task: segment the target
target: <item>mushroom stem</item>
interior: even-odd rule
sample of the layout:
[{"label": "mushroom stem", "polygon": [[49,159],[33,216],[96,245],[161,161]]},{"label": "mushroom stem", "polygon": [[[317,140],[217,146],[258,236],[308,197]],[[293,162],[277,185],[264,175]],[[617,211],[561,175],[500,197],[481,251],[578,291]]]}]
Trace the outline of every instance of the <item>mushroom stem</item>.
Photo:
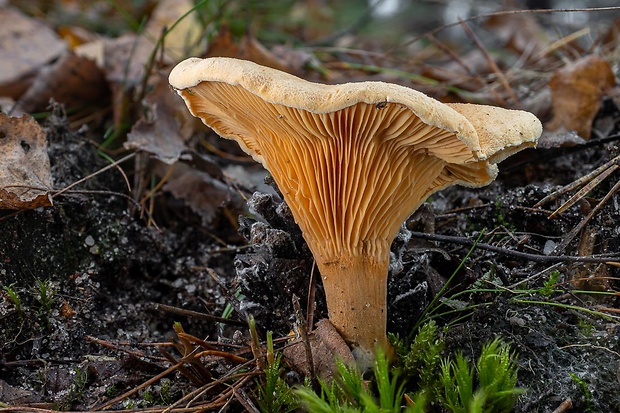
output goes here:
[{"label": "mushroom stem", "polygon": [[391,347],[386,337],[387,315],[387,283],[389,259],[389,248],[384,255],[380,253],[380,257],[367,254],[344,255],[334,260],[316,263],[321,273],[329,314],[329,319],[346,341],[352,346],[354,355],[360,368],[365,369],[370,369],[378,345],[387,354],[391,354]]}]

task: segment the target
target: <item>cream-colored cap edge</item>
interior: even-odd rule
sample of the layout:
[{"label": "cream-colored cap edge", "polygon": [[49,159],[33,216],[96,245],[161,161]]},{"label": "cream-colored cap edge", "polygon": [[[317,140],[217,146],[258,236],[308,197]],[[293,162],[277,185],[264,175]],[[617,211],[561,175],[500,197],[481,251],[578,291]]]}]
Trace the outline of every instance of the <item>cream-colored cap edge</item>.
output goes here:
[{"label": "cream-colored cap edge", "polygon": [[221,57],[203,59],[197,58],[188,58],[174,67],[169,76],[169,82],[173,88],[180,90],[194,87],[203,81],[221,82],[242,87],[255,95],[272,104],[279,104],[304,110],[314,113],[330,113],[359,103],[376,104],[382,102],[401,104],[409,109],[425,123],[454,133],[472,152],[479,159],[485,159],[484,153],[481,149],[476,130],[467,118],[448,106],[416,90],[395,84],[373,81],[329,85],[310,82],[287,73],[259,65],[250,61]]}]

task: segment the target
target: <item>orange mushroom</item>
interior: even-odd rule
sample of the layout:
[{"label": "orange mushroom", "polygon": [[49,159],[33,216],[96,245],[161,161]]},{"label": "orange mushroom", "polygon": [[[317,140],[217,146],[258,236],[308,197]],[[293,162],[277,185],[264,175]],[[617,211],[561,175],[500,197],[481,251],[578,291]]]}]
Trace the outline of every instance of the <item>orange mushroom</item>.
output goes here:
[{"label": "orange mushroom", "polygon": [[327,85],[312,83],[286,73],[245,61],[229,58],[190,58],[178,64],[169,75],[170,84],[185,101],[191,113],[223,137],[237,141],[242,148],[271,173],[303,234],[320,270],[325,291],[330,320],[352,348],[360,366],[369,366],[377,345],[389,349],[386,333],[387,310],[386,295],[390,246],[401,225],[432,193],[454,184],[478,187],[490,183],[497,175],[496,162],[517,151],[535,144],[542,131],[540,121],[530,113],[480,105],[444,104],[410,88],[381,82],[367,82]]}]

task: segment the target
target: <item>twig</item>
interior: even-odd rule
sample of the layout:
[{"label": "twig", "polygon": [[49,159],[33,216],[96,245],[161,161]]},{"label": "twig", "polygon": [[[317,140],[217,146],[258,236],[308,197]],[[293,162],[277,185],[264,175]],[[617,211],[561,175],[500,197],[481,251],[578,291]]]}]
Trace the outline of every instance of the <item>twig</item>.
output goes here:
[{"label": "twig", "polygon": [[416,37],[388,51],[393,53],[394,49],[406,47],[428,37],[430,35],[434,35],[446,29],[460,25],[463,22],[467,22],[479,20],[497,16],[504,16],[516,14],[527,14],[560,13],[583,12],[593,12],[616,11],[620,10],[620,6],[612,6],[608,7],[588,8],[560,9],[554,9],[516,10],[502,11],[476,15],[465,19],[440,26]]},{"label": "twig", "polygon": [[306,321],[306,324],[309,331],[313,331],[314,317],[315,304],[316,282],[316,277],[315,272],[316,266],[313,260],[312,268],[310,274],[310,278],[308,294]]},{"label": "twig", "polygon": [[520,285],[522,284],[526,284],[533,280],[534,280],[548,272],[557,268],[561,266],[562,263],[556,263],[548,267],[541,271],[531,276],[517,282],[506,287],[510,290],[514,289]]},{"label": "twig", "polygon": [[601,346],[593,345],[589,343],[585,343],[583,344],[572,344],[560,347],[557,348],[560,349],[564,349],[574,347],[585,347],[597,349],[609,352],[619,358],[620,358],[620,353],[617,352],[610,349],[606,347]]},{"label": "twig", "polygon": [[577,192],[551,214],[550,214],[548,218],[551,219],[568,209],[585,196],[591,191],[599,184],[619,167],[618,165],[613,165],[606,170],[602,173],[594,178],[581,189]]},{"label": "twig", "polygon": [[64,193],[74,187],[92,178],[110,169],[115,167],[121,163],[134,157],[136,152],[133,152],[128,155],[104,167],[93,173],[86,176],[58,191],[52,194],[51,197],[53,198]]},{"label": "twig", "polygon": [[373,11],[378,5],[382,0],[373,3],[367,6],[363,14],[354,22],[350,26],[336,32],[323,37],[313,41],[306,44],[306,46],[313,46],[330,45],[336,43],[337,40],[349,34],[354,34],[366,25],[370,20],[372,16]]},{"label": "twig", "polygon": [[[601,200],[597,204],[590,212],[587,216],[582,219],[578,225],[576,225],[562,241],[561,243],[556,246],[552,253],[554,254],[558,254],[563,251],[574,238],[585,226],[589,221],[604,205],[620,188],[620,179]],[[596,262],[594,261],[588,261],[591,262]]]},{"label": "twig", "polygon": [[449,242],[461,245],[470,246],[476,245],[477,248],[499,253],[504,255],[540,263],[575,262],[609,263],[617,262],[620,257],[606,257],[584,256],[548,256],[521,252],[506,249],[483,243],[476,243],[466,238],[462,237],[423,233],[419,232],[411,232],[412,237],[427,240],[443,242]]},{"label": "twig", "polygon": [[561,403],[552,413],[564,413],[571,409],[573,405],[573,404],[571,399],[567,399]]},{"label": "twig", "polygon": [[312,352],[305,318],[303,317],[303,313],[299,302],[299,298],[293,294],[292,300],[297,327],[302,342],[305,350],[306,357],[306,361],[308,365],[309,377],[315,379],[315,373]]},{"label": "twig", "polygon": [[616,308],[613,308],[607,307],[598,306],[596,307],[598,311],[602,311],[616,314],[620,314],[620,309]]},{"label": "twig", "polygon": [[233,394],[239,402],[248,412],[255,413],[261,413],[256,407],[251,399],[242,388],[233,388]]},{"label": "twig", "polygon": [[[180,365],[178,368],[179,372],[186,378],[192,382],[196,387],[201,386],[206,382],[195,374],[189,368],[184,365]],[[174,365],[178,362],[169,352],[160,346],[159,351],[169,362],[169,363]]]},{"label": "twig", "polygon": [[98,345],[104,347],[117,351],[125,353],[137,358],[141,358],[146,356],[143,352],[132,350],[125,349],[109,341],[101,339],[91,336],[86,336],[85,341],[89,343],[93,343]]},{"label": "twig", "polygon": [[163,304],[155,304],[155,309],[164,311],[173,314],[180,315],[203,320],[210,321],[243,327],[247,326],[247,323],[243,321],[229,319],[204,313],[180,308]]},{"label": "twig", "polygon": [[547,55],[556,50],[565,46],[574,41],[580,37],[588,35],[590,32],[590,28],[587,27],[558,40],[557,40],[550,45],[546,48],[538,53],[534,58],[535,61],[542,59]]},{"label": "twig", "polygon": [[171,366],[162,372],[154,376],[140,385],[100,405],[93,408],[92,411],[104,410],[118,402],[122,401],[126,398],[131,396],[136,393],[140,390],[156,382],[170,373],[174,371],[181,366],[190,359],[194,355],[190,354],[182,359],[176,364]]},{"label": "twig", "polygon": [[536,208],[555,200],[561,196],[561,195],[571,191],[579,187],[586,182],[603,174],[607,174],[605,177],[615,169],[608,173],[608,171],[615,166],[617,167],[620,163],[620,156],[618,156],[578,179],[570,183],[548,195],[536,203],[533,207]]},{"label": "twig", "polygon": [[490,67],[497,76],[502,85],[512,100],[514,106],[519,104],[519,100],[517,96],[511,87],[503,72],[499,68],[484,46],[475,34],[471,29],[464,21],[460,21],[462,27],[465,32],[475,44],[482,54],[488,63]]},{"label": "twig", "polygon": [[172,174],[175,169],[176,164],[174,164],[169,167],[164,175],[156,185],[146,194],[142,198],[139,202],[140,205],[143,206],[147,200],[151,199],[156,192],[168,181]]},{"label": "twig", "polygon": [[65,195],[75,194],[96,195],[117,196],[126,199],[140,210],[140,205],[130,196],[126,194],[113,191],[101,190],[72,190],[68,191],[64,191],[68,193]]}]

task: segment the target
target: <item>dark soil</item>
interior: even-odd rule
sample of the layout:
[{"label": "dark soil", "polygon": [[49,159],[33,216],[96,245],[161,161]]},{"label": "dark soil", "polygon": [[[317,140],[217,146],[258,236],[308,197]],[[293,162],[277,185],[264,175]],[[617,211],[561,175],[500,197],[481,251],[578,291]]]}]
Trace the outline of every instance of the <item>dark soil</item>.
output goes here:
[{"label": "dark soil", "polygon": [[[156,205],[158,228],[148,225],[122,193],[120,173],[113,169],[89,180],[77,191],[55,199],[55,207],[12,214],[5,212],[0,223],[0,282],[5,289],[0,296],[0,400],[8,403],[81,410],[92,408],[144,382],[168,366],[155,344],[170,342],[174,337],[173,323],[178,320],[190,334],[231,345],[248,343],[247,328],[161,311],[158,303],[220,316],[229,303],[235,308],[231,319],[244,321],[251,313],[256,319],[260,335],[271,329],[279,336],[287,334],[295,321],[291,299],[294,293],[305,303],[312,260],[298,228],[293,224],[286,206],[274,195],[257,194],[249,200],[251,214],[242,215],[239,238],[222,213],[207,229],[190,210],[163,195]],[[586,276],[594,279],[579,283],[579,290],[617,290],[618,268],[597,264],[536,262],[476,247],[455,278],[446,297],[465,291],[454,300],[444,301],[445,306],[476,305],[467,317],[445,315],[437,320],[450,327],[445,334],[447,355],[459,350],[474,358],[483,343],[499,335],[512,344],[518,355],[519,385],[526,389],[515,412],[551,411],[570,398],[576,411],[620,412],[620,328],[616,319],[579,309],[618,308],[618,297],[571,293],[571,278]],[[616,155],[614,143],[569,149],[528,151],[500,167],[505,173],[489,187],[474,190],[454,187],[439,193],[407,223],[395,243],[390,288],[389,330],[406,337],[433,297],[465,257],[470,247],[452,243],[417,239],[412,230],[459,237],[473,241],[485,229],[481,242],[541,256],[550,245],[557,245],[619,178],[616,174],[596,187],[583,202],[554,220],[530,207],[559,185],[578,178]],[[64,186],[107,165],[87,141],[88,133],[69,130],[62,116],[53,116],[47,123],[52,164],[57,187]],[[616,194],[562,254],[608,254],[619,251],[620,203]],[[138,407],[168,403],[192,388],[186,377],[175,374],[115,406]],[[553,271],[559,271],[557,291],[544,296],[539,290]],[[326,316],[319,282],[315,318]],[[583,236],[594,237],[593,247],[585,250]],[[212,364],[213,372],[226,370],[226,363]],[[516,289],[529,289],[530,294],[517,294]],[[206,269],[220,276],[217,282]],[[19,305],[7,290],[19,297]],[[527,283],[507,288],[528,278]],[[233,411],[243,407],[232,403]],[[225,248],[215,240],[225,240]]]}]

